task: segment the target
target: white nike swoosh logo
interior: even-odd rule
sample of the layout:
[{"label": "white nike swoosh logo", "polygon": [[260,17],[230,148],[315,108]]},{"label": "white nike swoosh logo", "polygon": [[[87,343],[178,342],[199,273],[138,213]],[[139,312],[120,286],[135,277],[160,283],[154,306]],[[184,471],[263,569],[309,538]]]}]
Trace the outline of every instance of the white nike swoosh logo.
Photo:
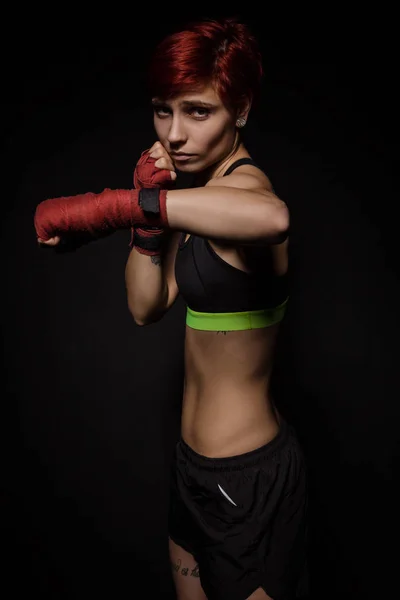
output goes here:
[{"label": "white nike swoosh logo", "polygon": [[218,483],[218,487],[221,492],[227,500],[233,504],[234,506],[238,506],[237,505],[229,496]]}]

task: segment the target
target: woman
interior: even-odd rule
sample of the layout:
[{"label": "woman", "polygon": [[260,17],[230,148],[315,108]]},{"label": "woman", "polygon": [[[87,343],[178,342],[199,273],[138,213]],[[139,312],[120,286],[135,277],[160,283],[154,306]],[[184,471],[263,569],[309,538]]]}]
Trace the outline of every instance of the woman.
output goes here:
[{"label": "woman", "polygon": [[[135,208],[140,227],[133,228],[132,249],[126,267],[127,304],[137,324],[144,325],[158,321],[181,294],[187,304],[185,344],[185,379],[180,439],[176,447],[172,473],[169,530],[169,548],[178,600],[293,599],[304,563],[306,547],[306,472],[302,452],[292,427],[277,412],[269,389],[276,340],[288,298],[287,282],[289,217],[287,206],[274,193],[268,178],[256,165],[239,137],[258,94],[262,69],[256,42],[247,27],[233,19],[194,23],[163,40],[155,51],[149,72],[157,143],[141,157],[135,173],[136,189],[156,188],[157,202],[163,193],[164,218],[151,221]],[[195,187],[184,190],[171,189],[177,171],[194,175]],[[59,243],[59,235],[51,237],[47,228],[47,244]],[[165,174],[155,184],[157,172]],[[60,227],[51,229],[52,233],[64,231]]]}]

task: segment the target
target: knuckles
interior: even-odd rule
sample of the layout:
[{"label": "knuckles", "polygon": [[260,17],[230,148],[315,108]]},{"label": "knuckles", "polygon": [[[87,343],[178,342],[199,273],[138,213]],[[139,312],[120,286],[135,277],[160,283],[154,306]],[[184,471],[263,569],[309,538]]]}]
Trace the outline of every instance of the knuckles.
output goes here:
[{"label": "knuckles", "polygon": [[148,156],[155,159],[154,166],[160,169],[165,169],[171,171],[175,171],[175,167],[171,158],[167,151],[160,141],[156,141],[153,145],[148,152]]},{"label": "knuckles", "polygon": [[156,161],[155,166],[163,168],[167,168],[169,169],[171,168],[171,164],[170,163],[165,157],[161,157]]}]

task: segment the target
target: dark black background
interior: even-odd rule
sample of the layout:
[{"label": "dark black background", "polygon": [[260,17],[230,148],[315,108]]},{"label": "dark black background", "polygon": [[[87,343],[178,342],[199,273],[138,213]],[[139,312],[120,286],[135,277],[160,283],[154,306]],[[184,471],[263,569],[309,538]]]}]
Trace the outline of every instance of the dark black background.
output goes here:
[{"label": "dark black background", "polygon": [[[181,297],[161,322],[140,329],[127,311],[124,271],[129,251],[129,231],[122,231],[72,252],[60,253],[38,248],[32,221],[36,205],[45,198],[132,185],[133,168],[141,152],[155,141],[144,81],[147,50],[179,21],[172,9],[162,16],[159,10],[132,19],[132,30],[125,32],[125,14],[120,15],[120,36],[109,23],[84,25],[75,13],[67,26],[61,13],[47,15],[47,25],[37,16],[21,15],[19,29],[9,23],[11,36],[3,51],[3,186],[2,209],[3,306],[2,313],[4,388],[1,410],[2,465],[1,472],[2,583],[5,599],[31,592],[50,599],[94,598],[100,595],[120,599],[141,596],[173,598],[167,552],[168,467],[178,433],[182,391],[185,306]],[[241,13],[260,39],[266,73],[261,106],[252,114],[244,134],[248,149],[269,175],[276,190],[291,210],[291,301],[280,339],[273,385],[281,412],[296,427],[307,457],[310,474],[310,598],[391,598],[397,588],[397,478],[399,459],[398,309],[399,273],[397,254],[397,65],[391,15],[380,7],[350,15],[332,8],[310,15],[261,18],[249,10]]]}]

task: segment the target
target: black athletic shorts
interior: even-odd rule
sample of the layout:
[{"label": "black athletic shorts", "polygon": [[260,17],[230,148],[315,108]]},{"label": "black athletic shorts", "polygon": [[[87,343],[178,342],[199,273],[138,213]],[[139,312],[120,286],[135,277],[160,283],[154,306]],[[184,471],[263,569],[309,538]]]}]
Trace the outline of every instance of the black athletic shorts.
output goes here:
[{"label": "black athletic shorts", "polygon": [[290,600],[301,596],[307,583],[307,481],[304,457],[293,427],[281,418],[280,430],[274,439],[262,447],[241,455],[224,458],[210,458],[197,454],[181,439],[176,446],[171,477],[171,494],[169,512],[169,534],[171,539],[193,555],[199,566],[200,581],[208,600],[244,600],[260,587],[275,600]]}]

